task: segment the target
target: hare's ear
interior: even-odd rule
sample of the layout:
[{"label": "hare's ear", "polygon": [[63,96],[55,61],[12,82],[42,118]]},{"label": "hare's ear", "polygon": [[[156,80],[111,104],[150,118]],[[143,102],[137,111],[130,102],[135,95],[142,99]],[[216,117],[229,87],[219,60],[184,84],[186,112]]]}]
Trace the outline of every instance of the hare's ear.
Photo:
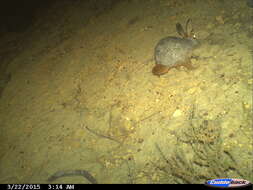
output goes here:
[{"label": "hare's ear", "polygon": [[184,30],[181,24],[179,23],[176,24],[176,29],[179,35],[185,38],[186,36],[187,38],[187,34]]},{"label": "hare's ear", "polygon": [[194,31],[192,25],[191,19],[188,19],[186,22],[186,28],[185,26],[186,30],[187,37],[192,37],[194,35]]}]

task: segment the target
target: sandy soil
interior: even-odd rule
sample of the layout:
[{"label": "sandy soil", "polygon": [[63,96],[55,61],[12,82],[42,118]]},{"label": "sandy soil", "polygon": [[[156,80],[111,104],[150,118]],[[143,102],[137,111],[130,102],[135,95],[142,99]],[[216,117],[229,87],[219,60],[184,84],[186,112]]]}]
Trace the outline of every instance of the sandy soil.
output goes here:
[{"label": "sandy soil", "polygon": [[[169,0],[129,0],[105,5],[101,8],[78,1],[52,4],[50,8],[36,14],[36,20],[28,31],[21,33],[11,33],[1,38],[1,51],[2,59],[0,85],[0,183],[48,183],[47,178],[57,171],[66,170],[86,170],[100,183],[204,183],[206,179],[222,177],[244,178],[252,181],[252,79],[252,8],[247,7],[245,1],[191,0],[183,1]],[[178,22],[185,23],[188,17],[192,19],[195,32],[202,45],[193,54],[197,56],[192,61],[198,68],[190,72],[184,68],[170,70],[167,74],[159,77],[152,75],[151,71],[154,64],[153,53],[156,43],[165,36],[177,36],[174,25]],[[52,183],[90,183],[85,178],[78,176],[58,178]]]}]

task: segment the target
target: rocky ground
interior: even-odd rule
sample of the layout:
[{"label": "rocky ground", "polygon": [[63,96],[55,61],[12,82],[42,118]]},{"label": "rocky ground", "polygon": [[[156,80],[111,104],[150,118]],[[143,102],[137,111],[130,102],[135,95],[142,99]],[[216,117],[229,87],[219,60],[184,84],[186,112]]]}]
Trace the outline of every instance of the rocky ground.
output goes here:
[{"label": "rocky ground", "polygon": [[[96,1],[78,1],[60,1],[36,12],[34,20],[25,31],[4,33],[0,39],[1,70],[0,85],[0,183],[48,183],[47,178],[57,171],[66,170],[86,170],[100,183],[204,183],[207,179],[228,177],[241,178],[252,181],[252,65],[252,8],[247,6],[246,1],[192,0],[183,1],[171,0],[146,0],[108,1],[99,5]],[[152,75],[151,71],[154,64],[153,53],[156,43],[165,36],[178,36],[174,26],[178,22],[184,23],[188,18],[192,19],[195,32],[202,45],[194,53],[195,57],[192,61],[198,68],[190,72],[184,68],[170,70],[167,74],[159,77]],[[56,179],[53,183],[90,183],[80,175]]]}]

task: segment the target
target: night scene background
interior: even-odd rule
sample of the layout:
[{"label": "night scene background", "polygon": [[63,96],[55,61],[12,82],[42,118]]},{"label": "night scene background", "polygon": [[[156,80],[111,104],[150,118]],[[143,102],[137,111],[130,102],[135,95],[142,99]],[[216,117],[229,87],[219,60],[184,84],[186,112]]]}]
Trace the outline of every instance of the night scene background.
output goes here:
[{"label": "night scene background", "polygon": [[[0,11],[0,183],[129,183],[133,184],[148,183],[205,183],[208,179],[227,178],[238,178],[253,181],[252,163],[252,103],[253,1],[249,0],[43,0],[1,1]],[[170,59],[158,65],[156,48],[163,38],[169,39],[166,54],[179,57],[183,64]],[[178,31],[179,22],[185,31],[189,20],[191,25],[194,39],[198,41],[198,47],[185,49],[190,36],[181,37]],[[194,69],[185,66],[186,60]],[[176,46],[171,41],[181,42]]]}]

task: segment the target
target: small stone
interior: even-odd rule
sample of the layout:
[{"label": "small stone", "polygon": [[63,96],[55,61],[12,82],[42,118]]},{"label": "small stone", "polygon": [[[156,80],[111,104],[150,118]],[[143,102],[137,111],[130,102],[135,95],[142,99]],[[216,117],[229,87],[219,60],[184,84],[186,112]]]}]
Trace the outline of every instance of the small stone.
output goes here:
[{"label": "small stone", "polygon": [[178,109],[173,113],[173,117],[178,117],[182,115],[182,111]]},{"label": "small stone", "polygon": [[224,18],[220,15],[221,16],[216,16],[216,18],[215,18],[218,23],[220,24],[224,24],[225,23]]},{"label": "small stone", "polygon": [[249,79],[248,82],[248,84],[253,84],[253,79]]},{"label": "small stone", "polygon": [[191,88],[188,90],[189,95],[190,94],[194,94],[197,90],[197,88],[195,87]]}]

